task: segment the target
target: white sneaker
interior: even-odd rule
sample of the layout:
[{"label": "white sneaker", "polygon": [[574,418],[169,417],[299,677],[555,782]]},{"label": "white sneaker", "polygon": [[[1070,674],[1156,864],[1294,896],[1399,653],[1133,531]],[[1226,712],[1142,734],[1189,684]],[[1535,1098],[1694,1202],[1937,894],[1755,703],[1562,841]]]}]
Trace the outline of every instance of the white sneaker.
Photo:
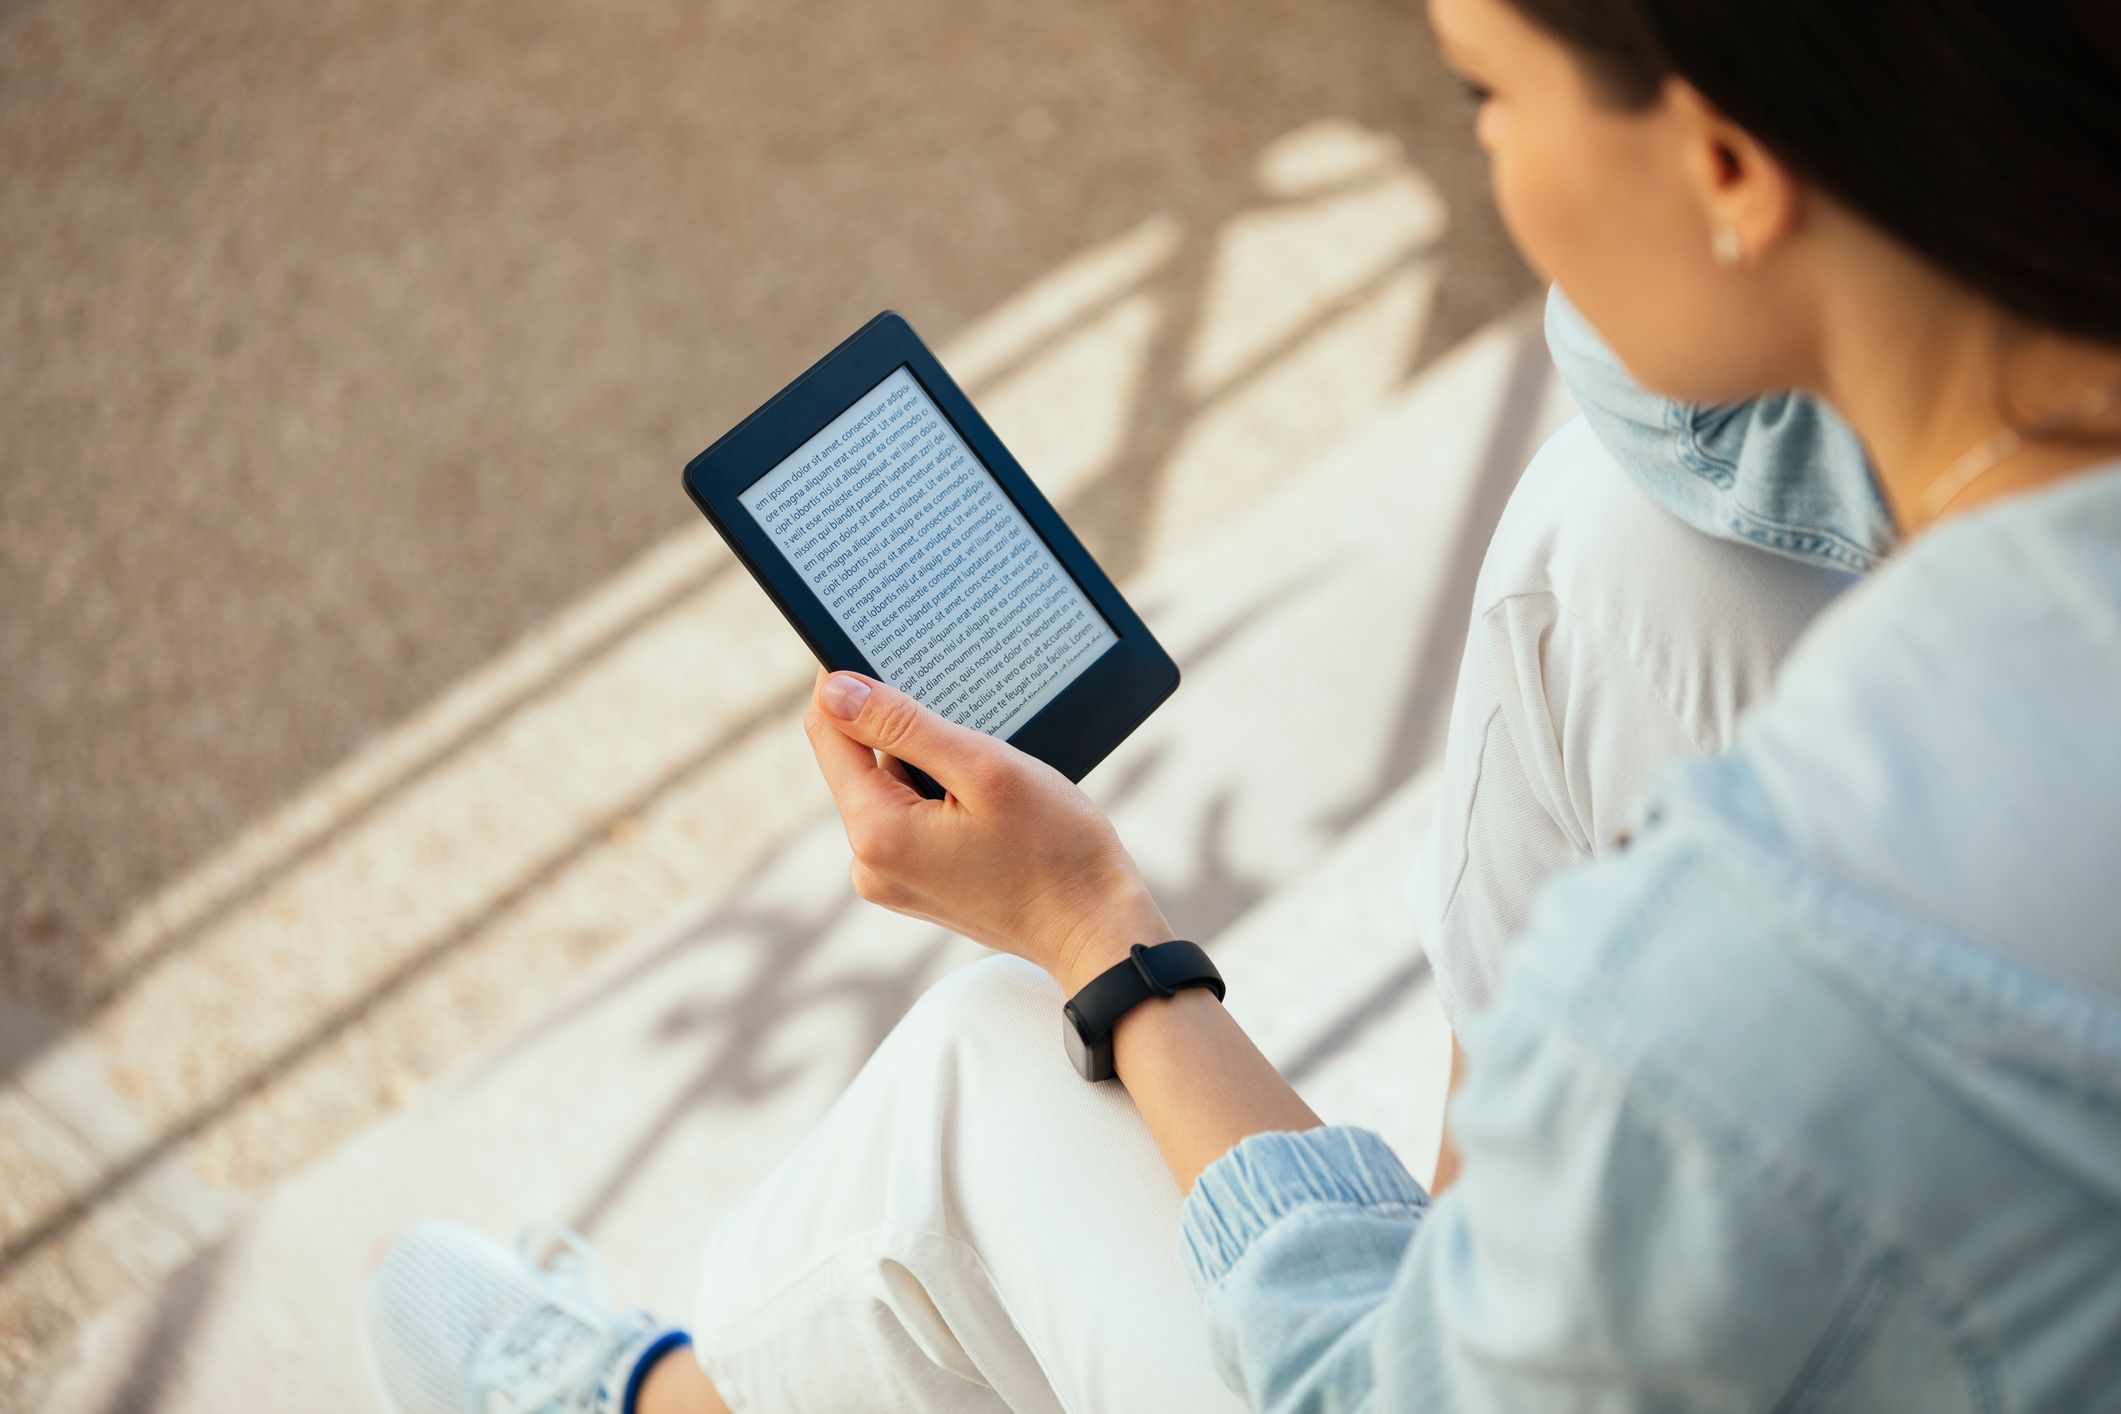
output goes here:
[{"label": "white sneaker", "polygon": [[514,1251],[463,1225],[431,1219],[395,1242],[371,1275],[364,1297],[361,1326],[371,1380],[385,1408],[397,1414],[629,1414],[640,1381],[656,1359],[690,1338],[653,1320],[646,1311],[618,1312],[609,1300],[600,1263],[585,1241],[563,1228],[526,1229]]}]

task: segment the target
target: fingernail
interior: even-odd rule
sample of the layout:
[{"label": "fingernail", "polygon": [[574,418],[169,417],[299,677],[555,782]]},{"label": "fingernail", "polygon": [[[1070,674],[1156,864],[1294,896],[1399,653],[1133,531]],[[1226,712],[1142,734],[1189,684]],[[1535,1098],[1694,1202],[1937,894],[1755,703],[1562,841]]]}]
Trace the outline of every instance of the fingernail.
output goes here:
[{"label": "fingernail", "polygon": [[822,689],[822,700],[827,711],[840,718],[850,720],[858,716],[871,690],[869,683],[849,673],[835,673],[828,676]]}]

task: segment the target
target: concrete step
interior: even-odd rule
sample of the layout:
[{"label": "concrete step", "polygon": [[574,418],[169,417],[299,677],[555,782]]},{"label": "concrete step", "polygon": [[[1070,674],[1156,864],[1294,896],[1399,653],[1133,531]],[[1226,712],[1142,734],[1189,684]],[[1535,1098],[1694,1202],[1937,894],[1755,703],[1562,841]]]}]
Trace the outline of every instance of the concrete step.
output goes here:
[{"label": "concrete step", "polygon": [[[543,1020],[452,1070],[444,1082],[285,1180],[234,1231],[164,1283],[120,1302],[8,1392],[7,1407],[79,1410],[367,1409],[350,1324],[363,1260],[381,1237],[420,1213],[449,1213],[501,1233],[533,1220],[567,1221],[595,1238],[629,1299],[683,1312],[696,1234],[810,1123],[925,984],[981,952],[964,940],[861,904],[847,887],[845,842],[806,757],[780,752],[731,789],[808,798],[792,836],[752,850],[735,886],[694,896],[550,995]],[[1440,746],[1471,583],[1489,527],[1526,456],[1567,412],[1529,312],[1470,341],[1338,450],[1237,521],[1128,589],[1186,673],[1182,691],[1084,784],[1111,814],[1177,925],[1210,945],[1232,979],[1232,1007],[1324,1114],[1381,1128],[1420,1173],[1433,1153],[1446,1042],[1400,897],[1425,810],[1422,771]],[[782,733],[801,746],[793,709]]]}]

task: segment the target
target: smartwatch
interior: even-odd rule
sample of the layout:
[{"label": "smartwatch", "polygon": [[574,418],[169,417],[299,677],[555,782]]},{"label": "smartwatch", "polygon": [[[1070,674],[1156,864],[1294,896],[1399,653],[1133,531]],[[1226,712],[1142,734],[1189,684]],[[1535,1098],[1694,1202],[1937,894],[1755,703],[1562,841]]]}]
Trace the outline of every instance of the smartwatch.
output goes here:
[{"label": "smartwatch", "polygon": [[1115,1077],[1111,1032],[1121,1016],[1151,996],[1169,997],[1188,987],[1208,987],[1220,1002],[1225,997],[1225,983],[1205,951],[1192,941],[1174,940],[1151,946],[1134,944],[1128,957],[1091,980],[1063,1006],[1062,1036],[1068,1056],[1085,1080],[1095,1082]]}]

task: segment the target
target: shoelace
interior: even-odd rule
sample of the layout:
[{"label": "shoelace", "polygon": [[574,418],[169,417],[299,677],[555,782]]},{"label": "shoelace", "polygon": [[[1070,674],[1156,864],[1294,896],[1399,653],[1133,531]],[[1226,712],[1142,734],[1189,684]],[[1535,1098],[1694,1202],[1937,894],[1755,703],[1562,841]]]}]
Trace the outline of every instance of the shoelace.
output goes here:
[{"label": "shoelace", "polygon": [[[496,1347],[503,1351],[534,1351],[541,1343],[555,1311],[598,1334],[578,1357],[549,1372],[532,1369],[543,1381],[511,1397],[490,1390],[484,1414],[528,1414],[555,1404],[563,1407],[593,1395],[613,1358],[638,1334],[639,1320],[612,1319],[602,1263],[579,1235],[561,1226],[540,1224],[524,1229],[516,1246],[527,1264],[541,1276],[545,1304],[529,1307],[504,1329]],[[546,1240],[562,1249],[550,1259],[540,1259],[535,1248]]]}]

